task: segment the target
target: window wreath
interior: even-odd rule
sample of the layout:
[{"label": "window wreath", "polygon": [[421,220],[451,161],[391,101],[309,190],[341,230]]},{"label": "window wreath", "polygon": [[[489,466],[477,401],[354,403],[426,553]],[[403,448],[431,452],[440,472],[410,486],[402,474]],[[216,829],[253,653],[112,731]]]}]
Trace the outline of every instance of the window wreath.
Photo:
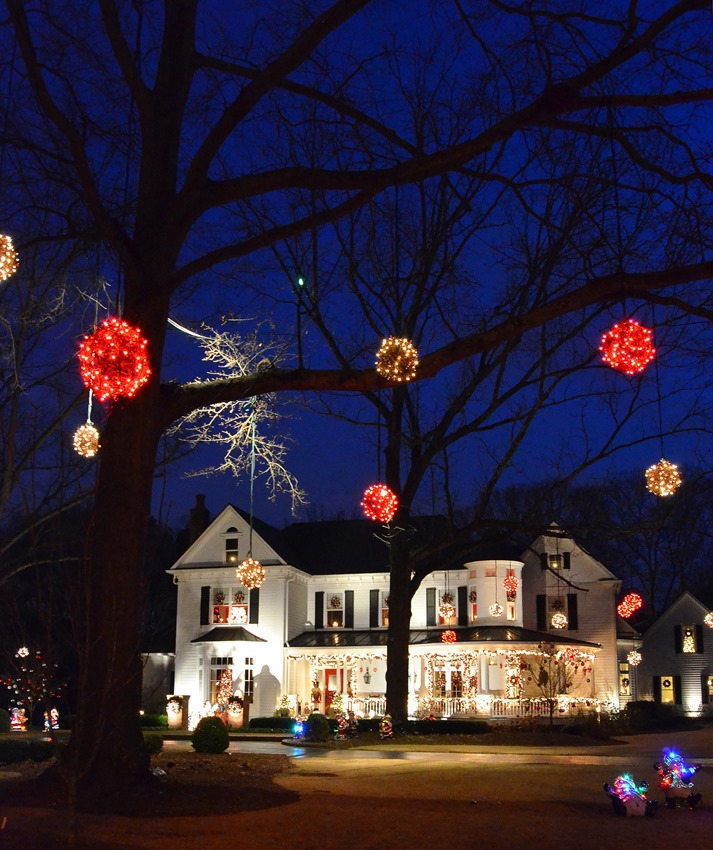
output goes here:
[{"label": "window wreath", "polygon": [[225,593],[221,591],[217,591],[214,596],[214,603],[218,605],[222,605],[225,600]]},{"label": "window wreath", "polygon": [[329,605],[330,609],[341,609],[342,606],[341,601],[341,597],[337,595],[333,595],[330,599]]},{"label": "window wreath", "polygon": [[243,604],[245,601],[245,595],[243,591],[238,591],[234,593],[233,601],[234,599],[234,604],[239,605]]},{"label": "window wreath", "polygon": [[477,592],[475,589],[471,589],[469,593],[469,602],[472,603],[476,603],[477,601]]}]

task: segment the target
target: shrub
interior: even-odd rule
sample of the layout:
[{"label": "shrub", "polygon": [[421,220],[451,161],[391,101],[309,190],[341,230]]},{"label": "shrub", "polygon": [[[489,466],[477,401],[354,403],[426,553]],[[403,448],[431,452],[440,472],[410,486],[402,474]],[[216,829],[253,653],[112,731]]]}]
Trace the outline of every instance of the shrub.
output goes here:
[{"label": "shrub", "polygon": [[154,714],[150,713],[146,713],[141,716],[140,720],[142,728],[147,728],[151,729],[158,728],[166,729],[168,726],[167,715],[158,713]]},{"label": "shrub", "polygon": [[318,712],[312,712],[307,719],[305,727],[305,736],[308,741],[321,742],[325,741],[330,737],[331,731],[329,721],[326,716]]},{"label": "shrub", "polygon": [[291,717],[274,716],[272,717],[265,717],[251,718],[249,722],[249,728],[251,731],[260,730],[270,730],[284,732],[292,732],[295,724],[295,719]]},{"label": "shrub", "polygon": [[4,709],[0,709],[0,733],[9,732],[10,730],[10,716],[8,712]]},{"label": "shrub", "polygon": [[220,718],[213,716],[209,716],[201,719],[192,733],[192,744],[196,752],[203,753],[219,753],[223,752],[228,748],[230,740],[227,728]]},{"label": "shrub", "polygon": [[43,762],[52,758],[55,754],[54,746],[51,741],[35,740],[28,740],[28,755],[31,760],[35,762]]},{"label": "shrub", "polygon": [[155,732],[143,733],[143,752],[150,755],[156,755],[162,751],[164,743],[163,736],[160,734]]}]

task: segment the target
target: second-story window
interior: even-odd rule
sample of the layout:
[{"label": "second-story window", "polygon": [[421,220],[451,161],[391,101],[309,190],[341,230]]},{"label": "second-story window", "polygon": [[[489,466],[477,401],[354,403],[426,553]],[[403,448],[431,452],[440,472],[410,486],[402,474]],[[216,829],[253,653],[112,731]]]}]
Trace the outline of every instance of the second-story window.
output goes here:
[{"label": "second-story window", "polygon": [[238,586],[230,587],[216,587],[212,589],[212,616],[211,623],[216,624],[222,624],[241,625],[249,622],[249,593],[246,589]]},{"label": "second-story window", "polygon": [[238,563],[239,556],[238,529],[234,527],[227,528],[225,535],[225,544],[224,557],[225,563],[236,564]]},{"label": "second-story window", "polygon": [[332,593],[327,595],[327,626],[333,628],[342,628],[344,625],[344,597],[343,593]]},{"label": "second-story window", "polygon": [[389,622],[389,595],[382,592],[381,597],[382,601],[381,608],[381,625],[388,628]]}]

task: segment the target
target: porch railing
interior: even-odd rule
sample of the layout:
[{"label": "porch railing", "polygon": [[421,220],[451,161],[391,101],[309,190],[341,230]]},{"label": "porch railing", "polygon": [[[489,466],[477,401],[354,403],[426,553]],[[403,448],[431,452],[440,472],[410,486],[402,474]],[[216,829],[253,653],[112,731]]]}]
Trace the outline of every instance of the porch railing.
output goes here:
[{"label": "porch railing", "polygon": [[[498,719],[548,718],[551,714],[548,700],[540,698],[509,699],[484,695],[473,697],[452,697],[432,698],[428,703],[428,711],[439,717],[451,717],[456,716]],[[578,714],[596,712],[599,704],[594,698],[585,699],[562,696],[558,698],[554,710],[554,717],[570,717]],[[382,717],[386,710],[386,700],[383,695],[365,698],[351,698],[347,700],[347,708],[352,710],[358,717]]]}]

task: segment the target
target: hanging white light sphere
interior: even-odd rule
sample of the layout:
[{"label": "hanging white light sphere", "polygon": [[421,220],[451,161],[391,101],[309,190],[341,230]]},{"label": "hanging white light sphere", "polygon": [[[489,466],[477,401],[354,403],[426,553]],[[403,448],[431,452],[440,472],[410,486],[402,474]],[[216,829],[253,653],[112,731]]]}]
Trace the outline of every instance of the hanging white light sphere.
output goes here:
[{"label": "hanging white light sphere", "polygon": [[98,431],[91,422],[87,422],[76,430],[73,436],[73,447],[76,453],[85,458],[91,458],[96,455],[100,447],[99,440],[100,436]]},{"label": "hanging white light sphere", "polygon": [[703,621],[705,625],[711,628],[713,628],[713,612],[709,612],[706,616]]},{"label": "hanging white light sphere", "polygon": [[551,620],[551,624],[553,628],[558,629],[562,629],[566,628],[568,622],[566,617],[563,613],[559,612],[555,612],[552,616]]},{"label": "hanging white light sphere", "polygon": [[645,473],[646,483],[647,489],[655,495],[662,497],[667,497],[673,495],[682,482],[681,476],[676,465],[662,458],[658,463],[648,468]]},{"label": "hanging white light sphere", "polygon": [[18,255],[14,248],[12,238],[8,235],[4,234],[0,234],[0,282],[7,280],[17,269],[19,265]]},{"label": "hanging white light sphere", "polygon": [[632,666],[638,666],[642,660],[642,654],[635,650],[628,653],[627,657],[628,663]]},{"label": "hanging white light sphere", "polygon": [[248,589],[257,589],[263,584],[266,575],[264,569],[259,562],[251,557],[247,557],[239,566],[236,571],[236,576],[242,586]]},{"label": "hanging white light sphere", "polygon": [[489,612],[491,616],[496,617],[500,617],[503,613],[504,609],[498,602],[496,602],[489,606]]}]

